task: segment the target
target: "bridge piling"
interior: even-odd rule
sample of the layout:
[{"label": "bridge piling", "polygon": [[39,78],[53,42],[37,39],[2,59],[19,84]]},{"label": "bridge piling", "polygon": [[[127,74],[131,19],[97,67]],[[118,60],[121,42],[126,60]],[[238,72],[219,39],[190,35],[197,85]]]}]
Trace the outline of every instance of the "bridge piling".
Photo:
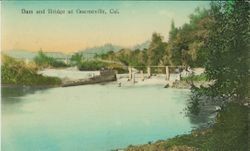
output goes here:
[{"label": "bridge piling", "polygon": [[131,74],[133,75],[132,77],[132,81],[134,85],[135,83],[135,73]]},{"label": "bridge piling", "polygon": [[143,70],[140,71],[141,75],[141,80],[144,81],[144,75]]},{"label": "bridge piling", "polygon": [[166,66],[166,80],[169,80],[169,68],[170,67]]},{"label": "bridge piling", "polygon": [[151,76],[151,69],[148,65],[147,70],[147,74],[149,75],[147,75],[149,79]]},{"label": "bridge piling", "polygon": [[128,77],[129,75],[128,80],[129,81],[133,80],[132,79],[132,67],[129,66],[128,69],[129,73]]}]

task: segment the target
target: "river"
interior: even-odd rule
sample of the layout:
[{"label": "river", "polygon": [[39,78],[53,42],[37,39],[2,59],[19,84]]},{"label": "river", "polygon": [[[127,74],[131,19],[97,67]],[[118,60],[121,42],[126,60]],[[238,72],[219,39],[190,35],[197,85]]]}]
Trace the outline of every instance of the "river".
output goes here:
[{"label": "river", "polygon": [[116,82],[102,85],[101,84],[61,88],[63,87],[45,89],[23,88],[2,88],[2,151],[66,151],[70,150],[79,151],[107,151],[118,148],[123,148],[131,144],[141,144],[162,139],[166,139],[180,134],[189,133],[196,125],[185,114],[185,110],[190,91],[177,89],[165,89],[163,84],[137,85],[131,85],[118,87]]}]

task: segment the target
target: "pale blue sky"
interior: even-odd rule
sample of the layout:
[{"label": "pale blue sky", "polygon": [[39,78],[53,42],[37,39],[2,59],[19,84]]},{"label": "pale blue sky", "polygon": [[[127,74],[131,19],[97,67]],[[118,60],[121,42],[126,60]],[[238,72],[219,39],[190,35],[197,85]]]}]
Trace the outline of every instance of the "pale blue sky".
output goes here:
[{"label": "pale blue sky", "polygon": [[[2,4],[2,45],[4,50],[17,49],[24,49],[33,51],[37,51],[41,48],[48,51],[54,51],[54,50],[66,52],[76,51],[83,48],[101,45],[108,43],[129,47],[150,39],[153,32],[161,33],[166,38],[167,38],[172,18],[175,22],[176,26],[180,26],[187,22],[188,22],[188,17],[198,6],[208,8],[210,3],[207,1],[151,1],[38,1],[27,1],[23,2],[13,1],[4,1]],[[31,15],[25,15],[21,14],[21,9],[30,9],[35,11],[41,9],[73,9],[74,11],[77,9],[104,9],[108,11],[113,8],[119,10],[120,14],[118,15],[82,15],[78,14],[68,15],[39,15],[35,14]]]}]

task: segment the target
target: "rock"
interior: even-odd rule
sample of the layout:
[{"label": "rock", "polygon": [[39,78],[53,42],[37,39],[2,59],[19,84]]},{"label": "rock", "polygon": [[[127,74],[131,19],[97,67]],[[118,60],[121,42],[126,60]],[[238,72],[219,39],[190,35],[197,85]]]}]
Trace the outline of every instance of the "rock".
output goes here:
[{"label": "rock", "polygon": [[169,84],[167,84],[163,87],[165,88],[169,88]]},{"label": "rock", "polygon": [[250,104],[248,103],[244,103],[244,106],[248,106]]},{"label": "rock", "polygon": [[215,106],[215,110],[217,111],[221,110],[221,107],[219,106]]},{"label": "rock", "polygon": [[121,82],[119,82],[118,85],[118,87],[121,87]]}]

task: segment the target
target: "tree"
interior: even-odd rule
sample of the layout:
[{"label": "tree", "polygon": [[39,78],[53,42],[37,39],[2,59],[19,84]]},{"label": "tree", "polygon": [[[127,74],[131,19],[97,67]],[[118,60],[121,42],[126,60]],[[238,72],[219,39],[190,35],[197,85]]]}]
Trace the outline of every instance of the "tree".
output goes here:
[{"label": "tree", "polygon": [[207,44],[207,48],[209,53],[206,65],[205,66],[207,75],[210,80],[214,80],[216,82],[207,89],[213,96],[220,96],[224,98],[231,98],[235,100],[242,101],[247,97],[248,90],[249,64],[248,60],[249,50],[249,26],[250,28],[249,21],[249,2],[245,1],[235,1],[231,2],[222,2],[212,3],[212,10],[211,14],[214,18],[213,23]]},{"label": "tree", "polygon": [[147,52],[148,58],[148,65],[158,65],[162,59],[166,47],[166,43],[163,42],[163,38],[160,34],[154,33],[153,33],[151,42]]},{"label": "tree", "polygon": [[38,66],[43,67],[50,67],[48,66],[57,67],[65,67],[68,65],[66,64],[62,61],[56,60],[55,58],[48,56],[42,51],[41,50],[37,53],[39,54],[34,58],[34,61]]},{"label": "tree", "polygon": [[71,63],[74,65],[79,65],[83,62],[81,61],[84,60],[84,57],[82,53],[76,53],[72,55],[70,59]]},{"label": "tree", "polygon": [[165,53],[164,60],[165,64],[179,65],[192,66],[204,66],[204,60],[206,60],[207,54],[206,56],[207,52],[205,48],[204,50],[205,42],[206,41],[207,41],[209,30],[209,26],[211,21],[210,10],[197,8],[194,13],[189,16],[190,20],[189,23],[187,23],[177,29],[175,26],[173,20],[171,24],[171,29],[169,33],[169,36],[168,45],[165,51]]},{"label": "tree", "polygon": [[169,34],[169,41],[173,40],[172,39],[176,38],[176,36],[178,32],[178,30],[175,26],[174,20],[172,20],[171,23],[171,28]]}]

